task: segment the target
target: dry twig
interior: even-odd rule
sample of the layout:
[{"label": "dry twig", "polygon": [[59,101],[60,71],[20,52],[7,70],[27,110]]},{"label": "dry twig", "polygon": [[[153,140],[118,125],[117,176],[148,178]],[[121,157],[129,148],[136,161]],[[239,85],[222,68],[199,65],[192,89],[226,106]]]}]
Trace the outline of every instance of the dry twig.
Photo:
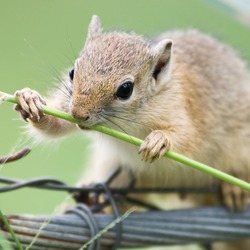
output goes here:
[{"label": "dry twig", "polygon": [[17,152],[11,154],[7,156],[1,156],[0,159],[0,164],[2,164],[15,161],[20,159],[27,155],[31,150],[29,149],[31,148],[25,147],[23,149]]}]

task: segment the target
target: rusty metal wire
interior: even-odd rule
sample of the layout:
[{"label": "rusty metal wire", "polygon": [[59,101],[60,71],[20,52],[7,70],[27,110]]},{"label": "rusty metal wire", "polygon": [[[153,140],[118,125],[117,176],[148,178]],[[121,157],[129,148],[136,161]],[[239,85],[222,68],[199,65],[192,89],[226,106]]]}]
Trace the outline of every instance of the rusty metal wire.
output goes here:
[{"label": "rusty metal wire", "polygon": [[[25,180],[16,179],[12,178],[4,177],[0,177],[0,184],[8,184],[0,188],[0,192],[14,191],[14,190],[26,187],[42,189],[47,189],[59,191],[76,192],[86,192],[84,193],[96,192],[98,193],[103,192],[103,187],[100,185],[95,185],[83,187],[70,186],[59,180],[53,178],[47,177],[42,177]],[[167,192],[172,193],[172,192],[189,193],[218,193],[218,187],[210,188],[205,187],[203,188],[175,188],[177,187],[169,188],[142,188],[126,187],[124,188],[110,188],[110,192],[124,195],[128,193],[150,193],[148,192],[157,193],[161,193],[163,194]]]},{"label": "rusty metal wire", "polygon": [[[53,178],[45,177],[35,178],[26,180],[22,180],[4,177],[0,177],[0,184],[5,184],[0,186],[0,193],[13,191],[19,189],[28,187],[31,188],[51,190],[60,191],[65,191],[71,194],[74,199],[78,202],[87,202],[91,194],[98,196],[103,194],[107,194],[107,190],[107,186],[102,183],[96,184],[89,186],[84,186],[80,187],[68,185],[61,181]],[[167,193],[183,193],[181,194],[190,193],[213,193],[218,196],[219,192],[217,187],[209,188],[169,188],[148,188],[128,186],[129,187],[119,188],[109,187],[108,192],[110,192],[109,196],[106,195],[104,200],[102,204],[95,204],[91,209],[94,211],[99,211],[110,203],[108,201],[110,196],[121,197],[128,202],[136,205],[145,207],[152,210],[158,210],[158,207],[133,198],[129,195],[137,193],[157,193],[163,195]],[[114,202],[113,207],[114,209]],[[95,199],[98,200],[98,198]]]},{"label": "rusty metal wire", "polygon": [[[105,183],[100,183],[89,186],[81,187],[72,186],[68,185],[61,181],[53,178],[47,177],[42,177],[25,180],[13,179],[15,178],[0,177],[0,193],[12,191],[26,187],[44,189],[61,191],[65,191],[71,193],[77,202],[81,202],[87,200],[90,193],[98,194],[99,195],[105,193],[110,192],[109,198],[110,197],[115,195],[119,195],[124,197],[130,202],[138,205],[145,206],[151,209],[158,209],[154,205],[146,204],[138,200],[134,200],[133,198],[129,197],[129,194],[138,193],[156,193],[160,194],[177,192],[180,193],[218,193],[218,187],[190,188],[170,188],[172,187],[164,188],[142,188],[144,187],[137,188],[133,186],[133,180],[127,187],[121,188],[112,188],[108,187],[110,182],[121,172],[121,168],[117,168],[114,172],[110,174]],[[0,157],[0,164],[18,160],[22,158],[27,155],[30,151],[29,147],[25,147],[18,152],[5,156]],[[113,201],[109,200],[111,202],[114,212],[117,216],[117,214]],[[98,210],[102,208],[99,203],[98,205]],[[105,201],[101,206],[105,206],[107,201]]]}]

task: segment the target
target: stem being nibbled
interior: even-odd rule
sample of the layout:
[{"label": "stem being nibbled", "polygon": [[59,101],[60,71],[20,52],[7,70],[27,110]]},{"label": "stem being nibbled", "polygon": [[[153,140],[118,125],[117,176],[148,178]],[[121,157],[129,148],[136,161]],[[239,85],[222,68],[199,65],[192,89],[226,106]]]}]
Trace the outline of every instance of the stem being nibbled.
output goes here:
[{"label": "stem being nibbled", "polygon": [[[171,159],[181,163],[185,165],[201,171],[208,174],[221,180],[232,184],[241,188],[245,190],[250,191],[250,184],[244,181],[221,171],[199,162],[172,151],[167,151],[164,156]],[[143,140],[123,133],[103,126],[95,125],[88,128],[108,135],[124,141],[135,145],[140,146]],[[45,114],[51,115],[86,127],[82,122],[74,118],[69,114],[65,112],[58,110],[45,106],[43,106],[43,110]],[[14,96],[0,91],[0,100],[14,103],[18,103]]]}]

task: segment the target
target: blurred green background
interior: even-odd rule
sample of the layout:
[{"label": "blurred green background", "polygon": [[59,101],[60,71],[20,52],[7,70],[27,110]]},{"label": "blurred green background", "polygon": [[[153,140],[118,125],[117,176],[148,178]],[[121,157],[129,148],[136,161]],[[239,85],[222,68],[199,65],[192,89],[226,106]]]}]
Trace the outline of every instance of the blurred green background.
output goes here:
[{"label": "blurred green background", "polygon": [[[99,15],[102,21],[104,29],[120,29],[130,31],[145,35],[154,35],[168,29],[191,28],[197,28],[214,35],[237,49],[245,60],[250,60],[250,30],[248,26],[241,23],[233,17],[233,12],[229,9],[218,8],[218,1],[191,0],[187,1],[175,0],[136,0],[128,0],[124,1],[112,0],[106,1],[98,0],[35,0],[0,0],[0,70],[1,74],[0,83],[0,91],[12,93],[24,87],[29,87],[35,89],[44,94],[52,85],[56,78],[57,73],[72,66],[75,57],[84,45],[88,24],[93,14]],[[89,152],[87,148],[88,141],[81,133],[56,143],[45,143],[36,145],[24,133],[23,125],[25,125],[13,110],[10,103],[0,105],[0,119],[1,124],[0,135],[0,155],[8,154],[21,148],[25,145],[32,145],[32,151],[29,156],[17,162],[0,166],[0,176],[6,176],[19,179],[26,179],[44,176],[50,176],[64,181],[69,184],[74,184],[82,173],[87,164]],[[57,205],[63,201],[66,195],[65,193],[25,188],[21,190],[0,194],[0,208],[6,213],[51,213]]]}]

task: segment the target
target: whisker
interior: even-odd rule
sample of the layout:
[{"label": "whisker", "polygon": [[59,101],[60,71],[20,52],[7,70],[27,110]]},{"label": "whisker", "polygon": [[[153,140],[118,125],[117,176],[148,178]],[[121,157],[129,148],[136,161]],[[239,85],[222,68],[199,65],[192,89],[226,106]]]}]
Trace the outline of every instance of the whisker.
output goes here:
[{"label": "whisker", "polygon": [[115,125],[115,126],[126,134],[128,135],[128,134],[122,127],[111,120],[106,117],[101,115],[100,117],[112,124]]},{"label": "whisker", "polygon": [[[77,57],[74,49],[72,44],[72,40],[70,38],[68,31],[68,29],[66,29],[66,32],[69,44],[74,57],[74,62],[77,58]],[[73,66],[73,63],[72,64]]]},{"label": "whisker", "polygon": [[[120,108],[118,109],[112,107],[112,112],[110,113],[117,113],[121,114],[120,113],[128,115],[131,115],[131,111],[127,111],[123,109]],[[148,116],[149,112],[147,110],[143,111],[144,110],[140,111],[140,114],[147,114]],[[155,111],[154,110],[154,114],[158,114],[162,116],[162,111],[159,112]]]},{"label": "whisker", "polygon": [[50,64],[50,68],[51,72],[55,78],[56,76],[57,80],[58,78],[60,82],[63,80],[62,75],[56,68],[56,67]]},{"label": "whisker", "polygon": [[[131,141],[135,142],[134,141],[130,134],[120,126],[111,120],[106,117],[105,117],[101,115],[100,117],[104,119],[105,120],[106,120],[112,124],[116,126],[118,127],[116,128],[118,128],[123,132],[130,137]],[[135,146],[135,143],[133,143],[134,144]]]},{"label": "whisker", "polygon": [[121,120],[132,123],[138,125],[142,127],[148,127],[146,128],[150,129],[152,128],[145,123],[139,122],[138,122],[134,120],[124,117],[118,116],[111,114],[107,114],[107,116],[115,118]]},{"label": "whisker", "polygon": [[68,98],[70,98],[72,95],[72,89],[67,82],[67,80],[63,76],[55,67],[51,66],[51,68],[53,71],[54,72],[53,75],[56,80],[56,83],[53,84],[55,88],[59,90]]},{"label": "whisker", "polygon": [[[74,65],[76,59],[74,58],[72,61],[72,57],[71,59],[67,54],[63,53],[63,55],[68,61],[70,65]],[[73,56],[75,57],[75,55]]]},{"label": "whisker", "polygon": [[73,93],[71,85],[70,87],[69,84],[67,82],[63,81],[62,84],[64,88],[64,89],[61,88],[62,91],[66,91],[65,92],[68,98],[69,96],[69,99],[72,95]]},{"label": "whisker", "polygon": [[66,98],[70,100],[72,96],[73,92],[72,94],[72,86],[70,82],[68,81],[70,80],[65,79],[65,77],[61,79],[62,80],[54,84],[54,87],[58,90],[65,95]]}]

